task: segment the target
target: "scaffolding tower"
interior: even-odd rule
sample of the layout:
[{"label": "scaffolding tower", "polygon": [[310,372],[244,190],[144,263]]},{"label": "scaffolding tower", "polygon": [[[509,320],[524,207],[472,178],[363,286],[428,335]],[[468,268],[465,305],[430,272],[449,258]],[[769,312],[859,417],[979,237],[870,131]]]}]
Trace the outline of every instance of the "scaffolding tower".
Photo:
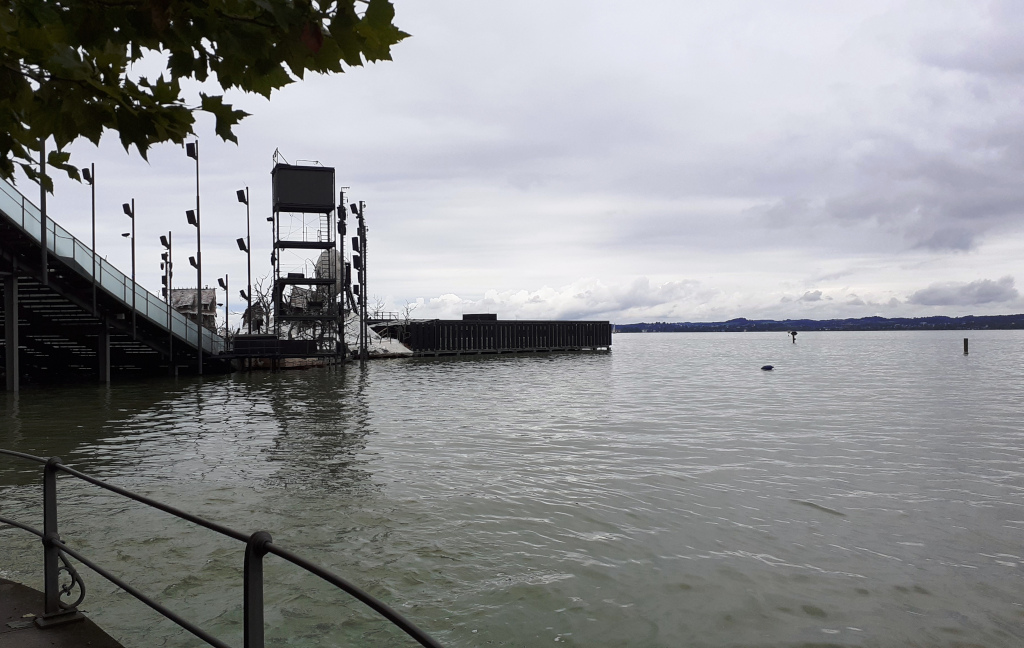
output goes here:
[{"label": "scaffolding tower", "polygon": [[340,298],[342,285],[339,269],[338,231],[339,225],[335,196],[335,169],[318,165],[294,165],[278,162],[276,157],[272,172],[273,192],[273,250],[271,259],[274,270],[273,296],[275,331],[279,341],[279,355],[285,357],[327,357],[344,355],[346,351],[341,326]]}]

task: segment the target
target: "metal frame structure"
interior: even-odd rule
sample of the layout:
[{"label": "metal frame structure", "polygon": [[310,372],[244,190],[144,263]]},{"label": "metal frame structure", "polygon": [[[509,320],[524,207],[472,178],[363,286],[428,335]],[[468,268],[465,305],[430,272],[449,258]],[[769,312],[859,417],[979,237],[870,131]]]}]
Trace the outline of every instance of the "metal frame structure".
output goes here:
[{"label": "metal frame structure", "polygon": [[[42,539],[44,558],[44,616],[36,618],[36,625],[43,628],[59,625],[83,618],[77,607],[85,598],[85,585],[80,575],[67,558],[73,558],[211,646],[229,648],[227,644],[144,594],[68,545],[59,535],[57,509],[57,474],[64,473],[106,490],[165,512],[173,516],[245,543],[243,581],[244,648],[264,648],[263,556],[273,554],[303,569],[346,592],[369,607],[399,628],[422,646],[429,648],[442,648],[439,643],[392,608],[343,578],[274,543],[270,534],[264,531],[247,534],[191,514],[155,500],[107,483],[66,466],[58,457],[45,458],[0,448],[0,454],[43,464],[43,492],[44,526],[43,531],[0,515],[0,521],[34,534]],[[79,594],[73,603],[65,603],[60,597],[73,593],[77,587]],[[60,572],[66,572],[72,581],[68,585],[60,586]]]},{"label": "metal frame structure", "polygon": [[282,342],[277,355],[283,357],[338,357],[344,347],[340,316],[339,250],[336,236],[338,217],[335,201],[335,176],[333,167],[293,165],[278,162],[275,157],[273,175],[273,300],[275,333]]}]

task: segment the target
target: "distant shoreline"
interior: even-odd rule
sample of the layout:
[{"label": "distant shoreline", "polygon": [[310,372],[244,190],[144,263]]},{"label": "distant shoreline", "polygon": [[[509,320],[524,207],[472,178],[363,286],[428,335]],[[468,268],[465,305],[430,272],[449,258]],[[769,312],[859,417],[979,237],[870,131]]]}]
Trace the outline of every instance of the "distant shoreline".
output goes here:
[{"label": "distant shoreline", "polygon": [[812,320],[808,319],[786,320],[749,320],[745,318],[738,318],[722,322],[656,322],[613,325],[613,333],[686,332],[830,331],[942,330],[975,330],[980,329],[1001,330],[1024,329],[1024,314],[1006,315],[949,317],[945,316],[935,316],[915,318],[897,318],[869,317],[853,319]]}]

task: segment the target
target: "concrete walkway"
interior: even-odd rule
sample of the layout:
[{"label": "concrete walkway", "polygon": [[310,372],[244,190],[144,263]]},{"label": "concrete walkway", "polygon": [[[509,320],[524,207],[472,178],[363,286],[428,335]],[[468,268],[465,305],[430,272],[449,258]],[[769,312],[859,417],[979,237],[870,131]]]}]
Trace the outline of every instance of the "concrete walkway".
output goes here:
[{"label": "concrete walkway", "polygon": [[44,610],[44,595],[40,592],[20,584],[0,579],[0,648],[124,648],[120,644],[104,632],[90,620],[86,619],[47,629],[38,629],[33,620],[42,615]]}]

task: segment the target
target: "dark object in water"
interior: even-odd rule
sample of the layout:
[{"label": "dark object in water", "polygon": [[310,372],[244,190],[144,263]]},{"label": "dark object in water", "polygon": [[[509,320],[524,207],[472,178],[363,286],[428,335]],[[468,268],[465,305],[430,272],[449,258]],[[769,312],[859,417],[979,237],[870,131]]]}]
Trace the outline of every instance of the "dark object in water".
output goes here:
[{"label": "dark object in water", "polygon": [[774,367],[773,365],[765,365],[760,368],[764,371],[771,371],[775,368]]},{"label": "dark object in water", "polygon": [[808,501],[792,499],[789,501],[802,505],[819,510],[823,512],[842,517],[846,517],[846,514],[830,508]]}]

